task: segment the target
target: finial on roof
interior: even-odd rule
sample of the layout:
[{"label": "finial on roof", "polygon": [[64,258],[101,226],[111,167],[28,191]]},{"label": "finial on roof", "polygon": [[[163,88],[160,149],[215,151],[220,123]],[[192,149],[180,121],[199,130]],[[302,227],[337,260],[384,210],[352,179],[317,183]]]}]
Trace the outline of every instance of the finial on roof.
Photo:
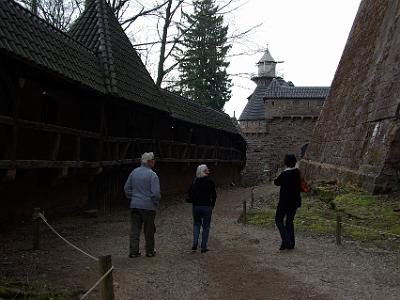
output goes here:
[{"label": "finial on roof", "polygon": [[269,48],[268,50],[268,46],[267,44],[267,48],[266,48],[262,57],[258,63],[258,64],[263,63],[276,63],[276,62],[270,53]]},{"label": "finial on roof", "polygon": [[31,0],[31,11],[34,15],[38,15],[38,5],[37,0]]}]

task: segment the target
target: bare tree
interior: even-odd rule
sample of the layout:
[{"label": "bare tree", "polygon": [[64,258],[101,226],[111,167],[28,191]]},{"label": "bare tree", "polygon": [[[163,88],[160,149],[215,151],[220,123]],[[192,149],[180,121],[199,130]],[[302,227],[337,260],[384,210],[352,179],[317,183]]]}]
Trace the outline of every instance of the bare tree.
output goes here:
[{"label": "bare tree", "polygon": [[[160,87],[164,84],[169,87],[174,87],[173,79],[176,78],[176,74],[169,74],[175,72],[180,62],[183,58],[182,53],[179,49],[183,35],[190,29],[184,23],[184,13],[192,9],[192,0],[168,0],[166,6],[162,9],[158,10],[157,21],[157,26],[158,32],[156,38],[152,41],[148,41],[141,43],[136,43],[134,47],[150,47],[146,50],[150,52],[154,51],[154,45],[159,45],[158,50],[157,57],[156,84]],[[243,30],[232,30],[228,38],[229,43],[241,43],[245,44],[248,37],[263,24],[258,24]],[[227,0],[220,3],[218,14],[230,15],[238,10],[247,3],[242,0]],[[229,55],[231,57],[246,55],[250,55],[256,52],[262,52],[261,47],[256,46],[257,50],[252,48],[247,51],[243,51]],[[151,56],[148,52],[146,57]]]},{"label": "bare tree", "polygon": [[[68,30],[73,21],[81,14],[86,4],[89,5],[92,0],[16,0],[24,6],[36,12],[41,17],[54,26],[64,31]],[[107,0],[125,31],[140,17],[156,15],[158,10],[159,10],[169,2],[166,0],[154,0],[150,1],[134,0]]]},{"label": "bare tree", "polygon": [[38,15],[51,24],[57,28],[64,31],[68,29],[71,24],[79,14],[82,9],[84,0],[18,0],[19,3],[28,8],[34,13]]},{"label": "bare tree", "polygon": [[[177,76],[176,70],[181,58],[178,51],[182,37],[189,28],[185,28],[183,14],[192,10],[192,0],[107,0],[114,12],[124,30],[128,33],[134,43],[137,50],[142,53],[144,58],[149,62],[153,60],[155,67],[154,77],[157,85],[160,86],[164,83],[170,86],[170,81]],[[85,5],[89,5],[92,0],[15,0],[28,8],[36,7],[37,14],[56,27],[64,31],[68,30],[76,18],[83,12]],[[220,0],[218,13],[223,14],[228,16],[239,10],[247,3],[247,0]],[[241,44],[246,45],[249,37],[261,24],[259,24],[244,30],[232,30],[228,39],[230,43]],[[137,42],[140,37],[140,33],[136,34],[133,30],[141,26],[131,27],[138,19],[144,20],[145,16],[149,21],[147,30],[155,29],[157,33],[153,40],[147,34],[145,42]],[[231,57],[245,55],[255,51],[253,47],[247,51],[241,51],[230,55]],[[146,23],[142,20],[139,24]]]}]

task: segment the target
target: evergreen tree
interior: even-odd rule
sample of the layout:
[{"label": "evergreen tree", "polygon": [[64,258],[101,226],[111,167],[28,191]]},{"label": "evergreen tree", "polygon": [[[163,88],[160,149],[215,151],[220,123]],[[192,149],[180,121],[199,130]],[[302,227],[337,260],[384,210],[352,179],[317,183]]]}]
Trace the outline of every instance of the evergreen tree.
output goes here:
[{"label": "evergreen tree", "polygon": [[192,14],[185,14],[186,22],[185,26],[181,29],[184,33],[183,44],[184,48],[181,54],[179,68],[181,72],[180,87],[183,94],[197,102],[218,110],[222,110],[226,101],[230,100],[231,90],[231,81],[228,77],[226,69],[230,64],[226,60],[226,56],[231,46],[227,42],[227,38],[228,26],[223,25],[224,20],[222,15],[217,13],[219,7],[215,4],[215,0],[194,0],[193,3],[194,10]]}]

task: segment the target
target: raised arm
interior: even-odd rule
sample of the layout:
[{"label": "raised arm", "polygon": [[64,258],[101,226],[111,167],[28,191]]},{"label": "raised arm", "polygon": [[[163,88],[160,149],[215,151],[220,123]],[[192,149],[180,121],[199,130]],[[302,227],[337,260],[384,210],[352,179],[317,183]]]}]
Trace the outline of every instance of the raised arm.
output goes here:
[{"label": "raised arm", "polygon": [[282,173],[274,180],[274,184],[277,186],[281,186],[282,185],[282,181],[283,173]]}]

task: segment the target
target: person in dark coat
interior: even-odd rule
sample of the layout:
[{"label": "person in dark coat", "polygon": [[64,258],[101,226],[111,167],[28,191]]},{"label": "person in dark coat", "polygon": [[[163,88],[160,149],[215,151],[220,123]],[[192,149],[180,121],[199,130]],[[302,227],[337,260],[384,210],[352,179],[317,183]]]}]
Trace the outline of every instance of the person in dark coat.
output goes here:
[{"label": "person in dark coat", "polygon": [[213,209],[215,205],[217,196],[214,182],[208,177],[210,172],[207,166],[203,164],[198,166],[196,173],[196,178],[189,190],[189,200],[192,204],[193,224],[193,240],[192,251],[196,251],[198,246],[198,242],[200,234],[200,230],[202,226],[201,254],[209,251],[207,246]]},{"label": "person in dark coat", "polygon": [[282,241],[280,250],[289,249],[293,249],[295,246],[294,225],[293,223],[296,211],[301,205],[300,183],[301,179],[301,175],[299,170],[296,166],[297,161],[295,155],[289,154],[284,157],[284,162],[287,168],[274,180],[275,185],[280,186],[280,191],[279,202],[276,210],[275,221],[277,227],[278,227]]}]

